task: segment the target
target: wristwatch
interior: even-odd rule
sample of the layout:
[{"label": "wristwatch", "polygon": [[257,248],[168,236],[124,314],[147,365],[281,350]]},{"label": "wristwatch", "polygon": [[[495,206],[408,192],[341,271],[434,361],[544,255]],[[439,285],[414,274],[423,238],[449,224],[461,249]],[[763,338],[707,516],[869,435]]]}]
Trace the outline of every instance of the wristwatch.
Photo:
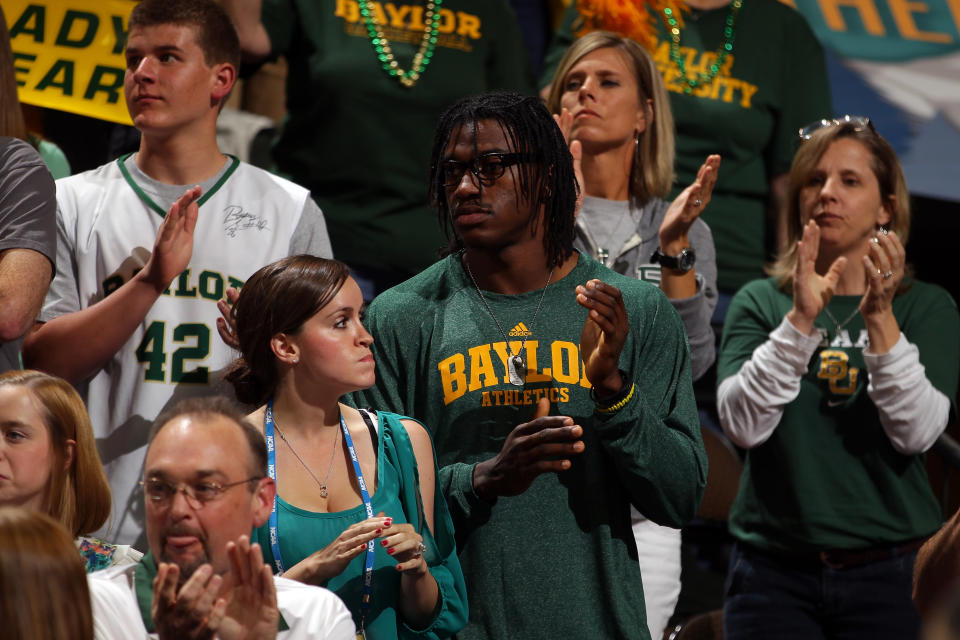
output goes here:
[{"label": "wristwatch", "polygon": [[694,250],[690,247],[684,248],[677,256],[669,256],[662,253],[659,246],[655,251],[651,259],[652,263],[658,263],[662,266],[682,273],[686,273],[692,269],[696,260],[696,255]]}]

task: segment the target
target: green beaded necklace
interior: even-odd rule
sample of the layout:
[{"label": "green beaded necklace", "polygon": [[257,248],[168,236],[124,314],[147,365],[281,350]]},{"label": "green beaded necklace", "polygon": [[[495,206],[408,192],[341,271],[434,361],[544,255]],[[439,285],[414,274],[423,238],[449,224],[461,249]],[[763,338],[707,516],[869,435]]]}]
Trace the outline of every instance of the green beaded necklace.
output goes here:
[{"label": "green beaded necklace", "polygon": [[680,72],[681,80],[687,85],[683,91],[688,94],[699,86],[711,84],[721,69],[728,55],[732,54],[735,35],[735,29],[737,17],[742,4],[743,0],[732,0],[730,11],[726,18],[724,32],[724,40],[718,48],[713,62],[708,73],[698,73],[691,77],[687,74],[685,59],[680,55],[680,30],[674,10],[669,7],[663,9],[664,18],[672,39],[670,51],[670,57]]},{"label": "green beaded necklace", "polygon": [[374,19],[371,0],[359,0],[360,12],[366,24],[368,35],[383,69],[391,76],[397,77],[402,86],[412,88],[418,80],[433,56],[437,41],[437,27],[439,16],[439,10],[442,0],[428,0],[424,9],[424,17],[425,25],[423,37],[418,51],[413,58],[411,68],[405,71],[400,67],[390,46],[389,41]]}]

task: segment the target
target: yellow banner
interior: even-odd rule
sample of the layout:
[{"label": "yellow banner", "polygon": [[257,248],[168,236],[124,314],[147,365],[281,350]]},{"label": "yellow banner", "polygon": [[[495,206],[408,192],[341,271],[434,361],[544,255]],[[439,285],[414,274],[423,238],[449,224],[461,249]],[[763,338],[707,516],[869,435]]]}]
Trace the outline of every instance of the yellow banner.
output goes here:
[{"label": "yellow banner", "polygon": [[126,39],[128,17],[135,3],[129,0],[2,0],[2,6],[10,32],[20,101],[34,105],[66,111],[125,124],[131,124],[123,93],[125,62],[123,51]]}]

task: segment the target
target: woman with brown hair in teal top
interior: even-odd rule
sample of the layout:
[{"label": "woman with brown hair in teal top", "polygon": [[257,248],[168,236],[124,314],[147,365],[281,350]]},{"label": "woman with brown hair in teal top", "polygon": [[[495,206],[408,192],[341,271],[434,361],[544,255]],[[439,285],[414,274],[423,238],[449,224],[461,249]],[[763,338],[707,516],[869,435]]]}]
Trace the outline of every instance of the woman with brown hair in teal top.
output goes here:
[{"label": "woman with brown hair in teal top", "polygon": [[241,401],[262,406],[249,416],[254,424],[261,424],[267,441],[270,473],[277,483],[277,496],[269,522],[253,534],[263,547],[265,560],[286,577],[334,590],[352,611],[358,629],[369,638],[442,638],[457,632],[466,622],[466,594],[446,504],[437,486],[432,440],[420,423],[388,412],[361,412],[338,402],[343,395],[372,386],[375,380],[372,339],[361,323],[362,294],[342,262],[301,254],[280,260],[257,271],[244,285],[232,313],[242,357],[227,376]]}]

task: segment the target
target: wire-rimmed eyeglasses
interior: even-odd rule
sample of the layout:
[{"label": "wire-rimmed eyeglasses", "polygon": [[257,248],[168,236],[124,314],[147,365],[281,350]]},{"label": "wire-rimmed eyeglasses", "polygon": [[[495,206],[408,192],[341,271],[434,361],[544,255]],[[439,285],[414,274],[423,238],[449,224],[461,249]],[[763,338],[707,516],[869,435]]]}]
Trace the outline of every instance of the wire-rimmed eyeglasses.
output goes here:
[{"label": "wire-rimmed eyeglasses", "polygon": [[445,160],[441,166],[443,182],[443,187],[453,187],[459,184],[468,169],[483,186],[490,186],[505,173],[506,169],[513,165],[534,160],[533,153],[513,153],[491,152],[482,154],[469,163],[462,162],[455,160]]},{"label": "wire-rimmed eyeglasses", "polygon": [[206,504],[217,499],[225,492],[231,488],[257,480],[263,476],[254,476],[246,479],[230,483],[223,483],[208,481],[185,482],[174,484],[158,478],[149,478],[138,483],[143,491],[146,498],[153,504],[161,506],[171,503],[176,494],[182,492],[188,504],[194,509],[200,509]]},{"label": "wire-rimmed eyeglasses", "polygon": [[847,114],[838,118],[828,119],[824,118],[801,127],[797,132],[801,142],[808,140],[817,131],[824,128],[846,125],[850,125],[854,131],[861,131],[868,130],[876,134],[876,131],[869,117],[865,116]]}]

